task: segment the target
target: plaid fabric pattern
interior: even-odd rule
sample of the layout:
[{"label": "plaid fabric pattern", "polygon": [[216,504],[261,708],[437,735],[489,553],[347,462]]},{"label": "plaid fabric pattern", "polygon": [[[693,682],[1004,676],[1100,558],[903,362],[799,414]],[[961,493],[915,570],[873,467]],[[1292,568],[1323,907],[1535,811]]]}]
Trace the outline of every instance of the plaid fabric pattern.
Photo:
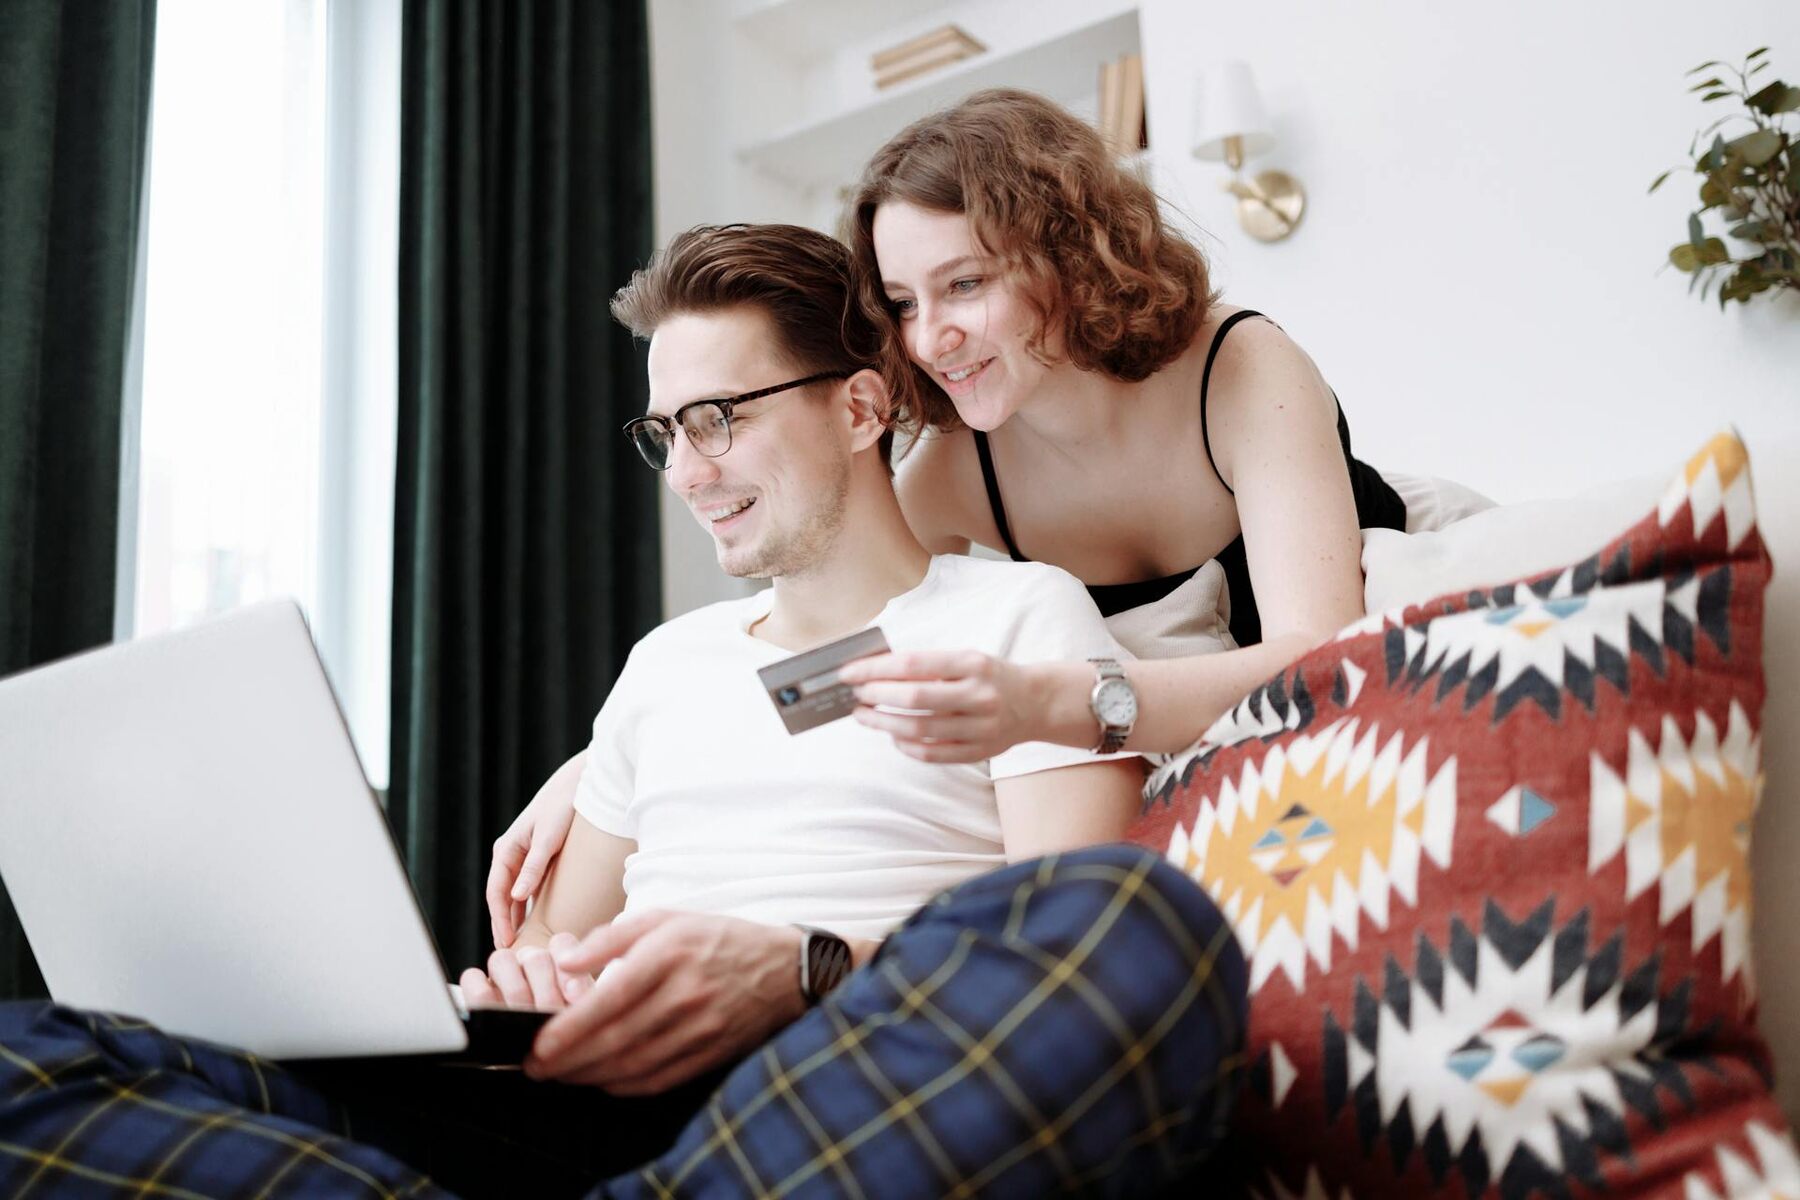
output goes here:
[{"label": "plaid fabric pattern", "polygon": [[33,1003],[0,1005],[0,1194],[9,1197],[207,1197],[236,1196],[430,1197],[446,1195],[418,1173],[382,1151],[340,1136],[344,1119],[337,1107],[275,1065],[245,1053],[169,1036],[139,1021]]},{"label": "plaid fabric pattern", "polygon": [[[957,887],[928,904],[827,1000],[738,1067],[662,1158],[598,1189],[603,1197],[1039,1197],[1057,1194],[1139,1196],[1184,1177],[1203,1161],[1222,1134],[1243,1067],[1247,969],[1230,928],[1204,892],[1153,852],[1113,845],[1015,865]],[[37,1004],[0,1005],[0,1196],[442,1196],[448,1194],[384,1150],[349,1140],[345,1109],[287,1071],[247,1054],[169,1036],[137,1021]]]},{"label": "plaid fabric pattern", "polygon": [[1237,1086],[1246,1020],[1246,968],[1231,929],[1202,891],[1156,856],[1133,847],[1107,846],[1018,864],[953,888],[920,911],[885,943],[875,962],[740,1066],[667,1154],[633,1175],[609,1182],[601,1192],[619,1200],[678,1196],[836,1197],[1141,1196],[1192,1173],[1221,1136]]}]

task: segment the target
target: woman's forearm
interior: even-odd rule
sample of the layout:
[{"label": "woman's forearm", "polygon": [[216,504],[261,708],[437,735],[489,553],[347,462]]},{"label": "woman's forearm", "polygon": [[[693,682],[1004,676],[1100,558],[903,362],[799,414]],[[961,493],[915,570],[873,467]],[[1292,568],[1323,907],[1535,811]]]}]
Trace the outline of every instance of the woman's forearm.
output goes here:
[{"label": "woman's forearm", "polygon": [[[1305,634],[1284,634],[1250,647],[1213,654],[1162,660],[1135,660],[1123,665],[1138,697],[1138,716],[1124,749],[1150,753],[1176,753],[1190,745],[1202,732],[1253,689],[1288,666],[1321,639]],[[1086,663],[1052,663],[1029,667],[1039,692],[1044,724],[1039,739],[1065,745],[1092,747],[1099,741],[1099,726],[1089,704],[1096,677],[1093,665]]]}]

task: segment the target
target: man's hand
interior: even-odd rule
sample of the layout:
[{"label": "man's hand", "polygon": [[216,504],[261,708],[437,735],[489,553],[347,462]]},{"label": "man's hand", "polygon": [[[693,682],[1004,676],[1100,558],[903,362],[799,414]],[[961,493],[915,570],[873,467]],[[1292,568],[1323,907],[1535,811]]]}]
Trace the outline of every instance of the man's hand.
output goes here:
[{"label": "man's hand", "polygon": [[553,957],[554,950],[574,950],[579,944],[572,934],[560,933],[551,938],[548,949],[540,947],[496,950],[489,958],[486,972],[476,967],[465,970],[459,981],[465,1004],[470,1007],[501,1007],[542,1010],[562,1009],[593,987],[593,976],[576,971],[562,971]]},{"label": "man's hand", "polygon": [[805,1012],[797,974],[802,935],[798,929],[696,913],[651,911],[620,918],[590,934],[577,945],[558,943],[555,963],[565,972],[605,973],[540,1031],[525,1067],[531,1077],[597,1085],[619,1096],[660,1092],[743,1055]]}]

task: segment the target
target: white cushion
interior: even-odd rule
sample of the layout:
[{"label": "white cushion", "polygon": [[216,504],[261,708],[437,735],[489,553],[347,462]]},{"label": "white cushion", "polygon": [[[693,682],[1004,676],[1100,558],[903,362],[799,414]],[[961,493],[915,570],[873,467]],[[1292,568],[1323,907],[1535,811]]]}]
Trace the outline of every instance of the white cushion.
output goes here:
[{"label": "white cushion", "polygon": [[1363,562],[1366,610],[1372,614],[1440,595],[1520,578],[1568,565],[1593,554],[1655,509],[1669,480],[1666,471],[1652,475],[1610,483],[1568,498],[1528,501],[1486,508],[1432,531],[1402,533],[1383,529],[1363,530]]},{"label": "white cushion", "polygon": [[1495,507],[1494,501],[1473,489],[1454,481],[1432,476],[1417,475],[1383,470],[1381,474],[1389,486],[1393,488],[1405,505],[1407,533],[1438,530],[1475,513]]}]

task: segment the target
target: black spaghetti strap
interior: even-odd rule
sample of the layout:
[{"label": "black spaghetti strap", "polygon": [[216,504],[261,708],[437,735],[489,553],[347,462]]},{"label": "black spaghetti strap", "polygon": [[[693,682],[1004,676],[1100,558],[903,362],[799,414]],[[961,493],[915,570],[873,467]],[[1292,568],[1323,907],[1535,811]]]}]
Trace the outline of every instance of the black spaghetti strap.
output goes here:
[{"label": "black spaghetti strap", "polygon": [[1211,369],[1224,339],[1231,328],[1242,320],[1265,316],[1259,312],[1246,309],[1233,314],[1222,322],[1211,344],[1204,366],[1200,399],[1201,411],[1203,444],[1209,463],[1228,494],[1235,494],[1229,485],[1225,483],[1210,449],[1210,439],[1207,424],[1207,403]]},{"label": "black spaghetti strap", "polygon": [[1012,559],[1021,562],[1028,561],[1017,548],[1009,529],[986,434],[979,430],[972,430],[992,514],[1002,539]]}]

